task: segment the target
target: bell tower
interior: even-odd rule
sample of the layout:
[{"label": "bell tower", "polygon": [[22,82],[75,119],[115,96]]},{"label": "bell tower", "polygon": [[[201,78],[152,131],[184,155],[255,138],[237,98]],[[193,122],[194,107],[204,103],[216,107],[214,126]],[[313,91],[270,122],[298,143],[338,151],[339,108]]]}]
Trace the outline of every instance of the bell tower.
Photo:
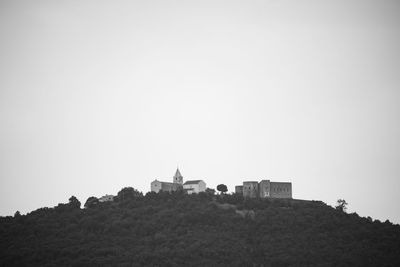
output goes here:
[{"label": "bell tower", "polygon": [[183,182],[183,177],[180,172],[178,167],[175,174],[173,177],[173,183],[181,184],[182,186]]}]

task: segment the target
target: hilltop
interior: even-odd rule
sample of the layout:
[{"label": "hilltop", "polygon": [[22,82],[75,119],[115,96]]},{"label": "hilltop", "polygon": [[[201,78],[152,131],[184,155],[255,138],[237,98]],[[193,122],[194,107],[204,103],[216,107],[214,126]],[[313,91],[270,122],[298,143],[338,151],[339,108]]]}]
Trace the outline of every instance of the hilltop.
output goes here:
[{"label": "hilltop", "polygon": [[356,213],[350,214],[335,209],[319,201],[306,201],[287,199],[245,199],[238,195],[215,195],[208,193],[187,195],[180,192],[168,193],[164,192],[158,193],[151,192],[144,196],[140,193],[118,197],[112,202],[96,203],[81,210],[79,200],[71,198],[69,203],[52,208],[42,208],[25,215],[0,218],[0,266],[400,266],[400,225],[359,217]]}]

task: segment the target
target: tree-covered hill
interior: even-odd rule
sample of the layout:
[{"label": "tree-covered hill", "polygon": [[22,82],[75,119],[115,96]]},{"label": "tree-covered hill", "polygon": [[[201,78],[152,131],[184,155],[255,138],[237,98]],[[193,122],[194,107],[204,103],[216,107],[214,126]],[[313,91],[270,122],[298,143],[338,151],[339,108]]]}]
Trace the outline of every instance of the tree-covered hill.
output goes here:
[{"label": "tree-covered hill", "polygon": [[115,201],[99,203],[93,198],[86,203],[86,208],[81,209],[79,201],[72,197],[68,204],[61,204],[54,208],[42,208],[25,215],[17,214],[13,217],[0,217],[0,266],[400,266],[400,225],[394,225],[387,221],[383,223],[337,210],[321,202],[292,200],[273,200],[263,199],[245,200],[239,195],[223,195],[213,196],[212,194],[186,195],[181,192],[171,193],[149,193],[143,196],[136,191],[132,194],[120,192]]}]

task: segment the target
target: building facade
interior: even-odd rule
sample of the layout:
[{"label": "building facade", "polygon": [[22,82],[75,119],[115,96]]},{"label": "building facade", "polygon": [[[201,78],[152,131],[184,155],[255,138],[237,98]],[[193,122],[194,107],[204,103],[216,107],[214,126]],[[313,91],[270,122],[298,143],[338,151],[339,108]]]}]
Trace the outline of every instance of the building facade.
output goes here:
[{"label": "building facade", "polygon": [[177,168],[176,172],[172,179],[172,182],[166,182],[158,181],[157,179],[152,182],[151,183],[151,191],[157,193],[161,191],[168,192],[176,191],[184,189],[183,188],[183,177],[180,172],[178,168]]},{"label": "building facade", "polygon": [[111,195],[105,195],[99,198],[99,202],[106,202],[113,201],[115,196]]},{"label": "building facade", "polygon": [[241,185],[237,186],[235,186],[235,193],[238,194],[243,194],[243,186]]},{"label": "building facade", "polygon": [[183,183],[183,177],[180,172],[178,168],[177,169],[175,175],[173,177],[173,183],[182,185]]},{"label": "building facade", "polygon": [[292,198],[292,184],[289,182],[272,182],[269,180],[263,180],[259,182],[255,181],[244,181],[242,186],[235,186],[235,193],[242,194],[247,198],[258,198],[256,197],[265,198]]},{"label": "building facade", "polygon": [[177,183],[164,182],[156,180],[152,182],[151,183],[151,191],[155,192],[157,193],[161,191],[168,192],[176,191],[180,189],[182,189],[182,185]]},{"label": "building facade", "polygon": [[183,185],[183,190],[189,194],[204,192],[205,192],[206,188],[206,183],[202,180],[194,180],[190,181],[186,181]]},{"label": "building facade", "polygon": [[258,196],[258,187],[259,185],[257,181],[246,181],[244,182],[243,183],[243,195],[244,197],[255,198]]},{"label": "building facade", "polygon": [[289,182],[271,182],[270,191],[270,197],[277,198],[292,198],[292,184]]},{"label": "building facade", "polygon": [[172,182],[166,182],[158,181],[157,179],[152,182],[151,183],[151,191],[157,193],[161,191],[166,192],[171,192],[181,190],[183,190],[189,194],[203,192],[205,192],[206,188],[206,183],[202,180],[195,180],[187,181],[183,184],[183,177],[180,172],[178,168],[177,168],[176,172],[172,179]]}]

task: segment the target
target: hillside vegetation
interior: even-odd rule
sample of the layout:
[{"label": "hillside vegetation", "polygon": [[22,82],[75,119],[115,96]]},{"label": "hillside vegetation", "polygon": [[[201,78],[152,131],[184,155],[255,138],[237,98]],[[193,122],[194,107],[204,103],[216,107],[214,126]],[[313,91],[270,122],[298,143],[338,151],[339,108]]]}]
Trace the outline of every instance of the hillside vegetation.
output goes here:
[{"label": "hillside vegetation", "polygon": [[360,217],[356,214],[348,214],[316,201],[252,199],[248,201],[237,195],[212,196],[212,194],[186,195],[180,192],[171,193],[120,195],[114,202],[92,203],[82,210],[78,200],[72,197],[68,204],[61,204],[54,208],[42,208],[22,216],[18,214],[13,217],[0,217],[0,266],[400,266],[400,226]]}]

